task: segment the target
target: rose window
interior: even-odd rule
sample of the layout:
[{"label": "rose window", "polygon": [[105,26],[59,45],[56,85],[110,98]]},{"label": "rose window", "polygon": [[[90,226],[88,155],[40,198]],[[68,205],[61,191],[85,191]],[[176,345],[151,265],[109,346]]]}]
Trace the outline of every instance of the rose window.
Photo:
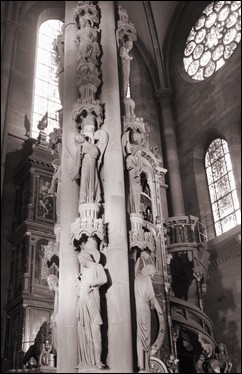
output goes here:
[{"label": "rose window", "polygon": [[203,11],[201,16],[192,28],[186,43],[183,60],[185,69],[189,76],[195,80],[203,80],[209,77],[215,72],[223,66],[236,49],[241,39],[241,1],[217,1],[209,4]]}]

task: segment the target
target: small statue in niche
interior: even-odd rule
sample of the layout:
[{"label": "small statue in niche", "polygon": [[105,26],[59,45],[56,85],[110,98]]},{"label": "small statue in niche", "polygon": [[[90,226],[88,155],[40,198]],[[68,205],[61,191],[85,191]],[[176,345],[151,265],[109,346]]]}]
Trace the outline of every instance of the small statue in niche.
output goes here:
[{"label": "small statue in niche", "polygon": [[150,369],[149,365],[150,359],[151,337],[151,310],[155,309],[156,300],[152,283],[151,279],[155,274],[156,270],[154,265],[149,264],[145,265],[141,271],[139,271],[135,279],[135,301],[136,305],[137,327],[137,351],[139,372],[145,370],[149,373]]},{"label": "small statue in niche", "polygon": [[[80,203],[97,203],[101,202],[101,187],[99,177],[99,173],[101,165],[103,154],[106,148],[108,141],[108,135],[106,131],[102,130],[98,130],[93,134],[88,135],[80,134],[76,135],[75,138],[74,144],[76,148],[75,164],[70,176],[72,180],[76,179],[80,179]],[[94,142],[97,140],[96,144]]]},{"label": "small statue in niche", "polygon": [[[80,370],[85,367],[95,366],[101,369],[104,366],[101,360],[102,347],[101,336],[101,330],[100,328],[102,321],[100,310],[100,300],[99,287],[107,282],[107,277],[102,265],[94,261],[94,257],[89,252],[99,251],[95,247],[95,241],[90,237],[78,255],[78,259],[81,266],[81,271],[78,278],[79,280],[77,289],[79,298],[77,306],[78,329],[79,355],[79,362],[78,367]],[[98,255],[96,258],[100,258]]]},{"label": "small statue in niche", "polygon": [[90,24],[87,18],[83,16],[78,16],[79,28],[75,40],[74,40],[78,46],[77,57],[78,64],[87,62],[89,63],[90,62],[96,65],[98,60],[97,59],[100,54],[100,49],[99,45],[97,41],[97,30],[94,26],[94,28],[90,27]]},{"label": "small statue in niche", "polygon": [[136,151],[136,154],[131,153],[126,156],[126,167],[128,171],[129,175],[129,207],[130,213],[133,213],[140,214],[140,204],[141,188],[142,188],[140,179],[140,175],[142,170],[141,166],[140,153]]},{"label": "small statue in niche", "polygon": [[129,55],[129,51],[133,48],[133,43],[131,40],[127,40],[123,45],[120,49],[120,55],[122,62],[122,97],[125,98],[127,97],[128,87],[130,75],[130,62],[133,58],[133,57]]},{"label": "small statue in niche", "polygon": [[52,338],[52,342],[55,348],[57,349],[57,329],[58,317],[59,297],[59,281],[56,275],[52,274],[48,276],[47,280],[49,288],[52,292],[53,289],[55,293],[54,302],[54,310],[52,315],[51,316],[51,320]]},{"label": "small statue in niche", "polygon": [[[61,186],[61,164],[60,159],[57,159],[53,160],[52,164],[55,170],[53,175],[51,184],[49,189],[48,192],[51,195],[55,195],[56,197],[56,207],[57,223],[60,223],[60,206]],[[55,186],[57,183],[57,189],[55,193]]]},{"label": "small statue in niche", "polygon": [[41,179],[40,181],[39,196],[39,207],[38,214],[43,217],[46,218],[52,218],[53,208],[53,203],[52,199],[49,195],[48,193],[50,186],[50,181],[45,180]]},{"label": "small statue in niche", "polygon": [[144,219],[152,223],[153,222],[153,218],[151,208],[148,206],[147,206],[144,212]]},{"label": "small statue in niche", "polygon": [[144,133],[141,132],[139,128],[135,128],[137,129],[131,129],[130,132],[130,143],[133,144],[138,144],[142,146],[146,145],[145,144],[145,138]]}]

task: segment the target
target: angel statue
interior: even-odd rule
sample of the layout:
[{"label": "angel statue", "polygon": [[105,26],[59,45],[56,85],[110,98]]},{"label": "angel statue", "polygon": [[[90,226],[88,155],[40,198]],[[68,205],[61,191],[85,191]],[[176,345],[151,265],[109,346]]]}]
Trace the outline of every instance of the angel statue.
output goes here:
[{"label": "angel statue", "polygon": [[76,149],[75,160],[75,164],[70,176],[72,180],[80,179],[80,199],[79,203],[100,203],[102,199],[101,198],[101,187],[99,178],[99,174],[103,156],[105,150],[108,142],[108,133],[104,130],[99,130],[95,131],[94,136],[81,133],[74,137],[74,145]]}]

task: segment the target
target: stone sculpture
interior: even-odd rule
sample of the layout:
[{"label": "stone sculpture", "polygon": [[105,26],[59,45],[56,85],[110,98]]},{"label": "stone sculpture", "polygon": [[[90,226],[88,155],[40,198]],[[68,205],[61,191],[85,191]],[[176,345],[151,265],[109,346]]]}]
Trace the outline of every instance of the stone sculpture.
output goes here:
[{"label": "stone sculpture", "polygon": [[[60,206],[61,186],[61,164],[60,159],[56,159],[54,160],[53,160],[52,164],[55,170],[53,175],[52,180],[50,187],[48,191],[48,194],[57,196],[56,197],[56,213],[57,219],[56,223],[59,224],[60,222]],[[57,189],[55,193],[55,187],[57,184]]]},{"label": "stone sculpture", "polygon": [[48,285],[50,290],[54,290],[55,294],[54,301],[54,310],[52,315],[51,316],[51,322],[52,338],[52,342],[55,348],[57,349],[57,323],[58,317],[59,297],[59,281],[56,275],[52,274],[50,275],[49,275],[47,279]]},{"label": "stone sculpture", "polygon": [[94,257],[89,252],[95,251],[95,247],[93,249],[94,241],[89,238],[83,249],[79,253],[78,257],[81,267],[81,272],[79,276],[78,291],[79,300],[78,301],[77,308],[79,353],[79,358],[78,371],[86,367],[97,367],[101,369],[104,365],[101,361],[102,346],[101,339],[101,332],[100,327],[102,323],[102,319],[100,311],[100,300],[99,287],[107,282],[106,274],[102,265],[95,262]]},{"label": "stone sculpture", "polygon": [[208,352],[204,350],[200,356],[200,357],[196,364],[196,372],[199,373],[230,373],[232,368],[232,363],[229,361],[228,356],[227,349],[224,343],[220,343],[215,346],[214,352]]},{"label": "stone sculpture", "polygon": [[104,151],[107,145],[108,139],[108,135],[106,131],[102,130],[98,130],[93,134],[88,135],[80,134],[76,135],[74,144],[76,148],[75,164],[70,176],[71,176],[72,180],[80,178],[80,203],[97,203],[101,202],[101,187],[99,177],[99,172],[101,164]]},{"label": "stone sculpture", "polygon": [[147,372],[150,370],[149,363],[150,358],[151,338],[151,310],[155,309],[156,300],[152,283],[151,279],[155,274],[156,271],[153,265],[149,264],[144,266],[142,270],[138,273],[135,279],[135,299],[136,305],[137,327],[137,346],[138,366],[140,372],[146,370]]},{"label": "stone sculpture", "polygon": [[127,40],[124,44],[120,49],[120,55],[122,62],[122,97],[125,98],[127,97],[128,87],[130,75],[130,62],[133,58],[133,57],[129,55],[129,51],[133,48],[133,43],[131,40]]},{"label": "stone sculpture", "polygon": [[[50,325],[46,320],[41,326],[36,336],[34,344],[30,346],[28,350],[25,354],[23,360],[23,366],[24,370],[27,366],[28,368],[28,363],[32,357],[35,359],[36,363],[37,366],[41,366],[42,363],[40,361],[42,351],[45,344],[51,342],[51,335],[52,331],[51,330]],[[52,344],[51,347],[50,353],[55,354],[56,354],[56,350],[54,346]]]},{"label": "stone sculpture", "polygon": [[124,23],[128,23],[129,21],[129,17],[126,9],[122,8],[119,4],[118,8],[119,20]]},{"label": "stone sculpture", "polygon": [[99,45],[97,41],[97,31],[96,27],[91,27],[88,21],[88,19],[82,16],[79,16],[79,29],[76,35],[75,41],[77,45],[78,49],[77,50],[77,57],[78,67],[80,63],[93,63],[95,66],[97,63],[97,59],[100,54],[100,49]]},{"label": "stone sculpture", "polygon": [[166,363],[167,367],[169,373],[179,373],[178,367],[178,363],[180,361],[172,354],[171,353]]},{"label": "stone sculpture", "polygon": [[126,167],[128,171],[129,175],[129,207],[130,213],[133,213],[140,214],[140,199],[142,187],[141,184],[140,175],[142,170],[141,165],[140,155],[137,151],[136,154],[131,153],[126,156]]},{"label": "stone sculpture", "polygon": [[215,348],[214,358],[219,362],[219,366],[221,374],[222,373],[229,373],[231,372],[232,364],[229,360],[228,358],[228,354],[226,346],[224,343],[219,343]]}]

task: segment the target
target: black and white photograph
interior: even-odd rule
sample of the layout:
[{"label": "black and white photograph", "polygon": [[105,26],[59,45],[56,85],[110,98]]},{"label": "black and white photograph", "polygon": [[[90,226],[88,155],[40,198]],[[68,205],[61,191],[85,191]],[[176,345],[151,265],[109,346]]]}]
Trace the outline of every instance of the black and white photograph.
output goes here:
[{"label": "black and white photograph", "polygon": [[241,1],[110,1],[1,1],[1,273],[1,373],[241,373]]}]

